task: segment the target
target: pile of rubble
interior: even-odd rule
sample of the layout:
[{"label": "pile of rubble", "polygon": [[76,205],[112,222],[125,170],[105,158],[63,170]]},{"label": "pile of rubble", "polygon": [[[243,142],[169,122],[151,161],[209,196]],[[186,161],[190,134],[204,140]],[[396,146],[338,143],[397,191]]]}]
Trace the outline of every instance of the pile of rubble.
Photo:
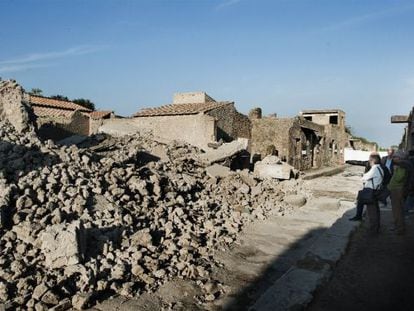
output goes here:
[{"label": "pile of rubble", "polygon": [[[0,303],[10,309],[44,310],[49,309],[62,310],[72,307],[78,309],[84,308],[100,297],[117,294],[130,297],[154,290],[163,283],[176,277],[194,279],[202,286],[211,283],[209,275],[215,262],[214,253],[218,247],[232,244],[245,225],[255,219],[264,219],[271,213],[282,213],[289,207],[283,201],[287,186],[274,179],[258,180],[247,171],[211,177],[198,159],[199,150],[190,146],[176,143],[164,144],[152,140],[150,136],[129,136],[118,138],[97,137],[85,143],[89,148],[80,148],[76,146],[58,146],[51,141],[41,142],[32,130],[17,131],[5,118],[0,123]],[[216,296],[206,293],[205,300],[212,300]],[[297,182],[292,180],[290,189],[295,189]]]}]

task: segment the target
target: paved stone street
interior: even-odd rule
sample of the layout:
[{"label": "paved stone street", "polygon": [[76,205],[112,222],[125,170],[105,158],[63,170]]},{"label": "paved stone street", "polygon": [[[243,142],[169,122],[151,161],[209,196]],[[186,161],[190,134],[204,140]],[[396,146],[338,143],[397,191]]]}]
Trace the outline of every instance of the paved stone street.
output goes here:
[{"label": "paved stone street", "polygon": [[389,230],[392,224],[392,215],[390,207],[381,209],[382,230],[377,237],[373,237],[368,234],[364,225],[353,237],[347,253],[335,269],[332,280],[322,287],[307,311],[323,311],[328,310],[345,311],[352,310],[356,311],[383,310],[403,311],[413,310],[414,296],[414,217],[410,216],[406,218],[407,231],[405,236],[399,236]]}]

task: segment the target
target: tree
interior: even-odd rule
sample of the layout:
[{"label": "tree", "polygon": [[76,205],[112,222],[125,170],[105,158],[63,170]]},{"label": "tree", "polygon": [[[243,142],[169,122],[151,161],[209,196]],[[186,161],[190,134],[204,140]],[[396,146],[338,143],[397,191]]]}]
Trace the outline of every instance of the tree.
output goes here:
[{"label": "tree", "polygon": [[32,88],[30,92],[28,92],[32,95],[36,95],[38,96],[42,95],[43,91],[41,89],[37,88]]},{"label": "tree", "polygon": [[52,99],[62,100],[65,101],[69,101],[69,98],[65,96],[61,95],[53,95],[49,97]]},{"label": "tree", "polygon": [[95,104],[91,101],[88,99],[78,98],[80,99],[75,99],[71,101],[73,102],[84,107],[89,109],[95,111]]}]

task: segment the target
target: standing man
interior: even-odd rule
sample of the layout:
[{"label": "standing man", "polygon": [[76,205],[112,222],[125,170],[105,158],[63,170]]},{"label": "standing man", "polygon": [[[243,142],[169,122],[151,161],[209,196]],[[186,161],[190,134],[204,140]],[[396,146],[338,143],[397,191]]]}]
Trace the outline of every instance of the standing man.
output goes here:
[{"label": "standing man", "polygon": [[391,198],[392,210],[394,221],[395,227],[390,230],[395,231],[397,234],[401,235],[405,233],[404,208],[404,193],[407,181],[408,176],[408,172],[403,166],[403,162],[406,157],[403,151],[396,151],[393,158],[394,173],[388,186],[391,193]]},{"label": "standing man", "polygon": [[387,153],[388,155],[382,158],[381,163],[383,166],[387,167],[390,174],[393,175],[394,171],[394,164],[393,159],[395,152],[393,148],[389,148],[387,151]]}]

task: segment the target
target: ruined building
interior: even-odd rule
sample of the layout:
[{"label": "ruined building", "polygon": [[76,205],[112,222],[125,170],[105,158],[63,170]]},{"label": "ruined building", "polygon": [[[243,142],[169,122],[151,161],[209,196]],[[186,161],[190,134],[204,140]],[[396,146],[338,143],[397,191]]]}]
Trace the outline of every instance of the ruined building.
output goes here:
[{"label": "ruined building", "polygon": [[300,170],[305,170],[327,166],[342,164],[344,149],[348,144],[348,135],[345,130],[345,113],[340,110],[310,110],[301,112],[299,116],[291,118],[281,118],[274,116],[262,117],[259,109],[253,109],[249,115],[252,124],[251,139],[251,153],[258,158],[262,158],[270,153],[271,150],[283,160]]},{"label": "ruined building", "polygon": [[396,124],[406,124],[406,125],[400,146],[399,146],[401,150],[409,151],[414,149],[414,128],[413,124],[414,116],[414,107],[408,115],[395,115],[391,117],[391,123]]},{"label": "ruined building", "polygon": [[299,113],[301,116],[307,120],[323,126],[324,128],[324,135],[320,143],[323,160],[322,158],[323,165],[336,165],[344,163],[344,149],[350,146],[349,135],[346,131],[345,112],[339,109],[328,109],[324,110],[305,110]]},{"label": "ruined building", "polygon": [[104,119],[107,119],[113,117],[113,111],[93,111],[70,101],[61,100],[38,96],[29,95],[28,101],[33,110],[34,113],[37,117],[37,125],[39,130],[39,134],[42,138],[47,139],[58,140],[73,135],[83,135],[85,136],[97,133],[98,127],[102,125]]},{"label": "ruined building", "polygon": [[303,170],[322,166],[321,158],[319,152],[319,142],[324,130],[323,126],[308,121],[300,117],[289,118],[265,117],[250,114],[252,124],[251,141],[251,153],[256,157],[263,158],[271,152],[280,157],[284,161],[298,169]]},{"label": "ruined building", "polygon": [[31,95],[29,98],[29,102],[37,118],[37,124],[40,136],[45,139],[58,140],[75,134],[84,135],[89,135],[89,118],[88,114],[92,110],[76,104],[72,102],[68,101],[53,99],[45,97]]},{"label": "ruined building", "polygon": [[134,114],[132,118],[124,119],[115,119],[104,123],[103,130],[111,134],[145,131],[152,132],[154,136],[167,140],[180,140],[204,149],[212,142],[221,141],[228,142],[238,138],[250,138],[250,122],[248,118],[237,111],[233,102],[225,101],[216,101],[204,92],[193,92],[191,93],[178,93],[174,95],[173,103],[155,108],[145,108]]}]

